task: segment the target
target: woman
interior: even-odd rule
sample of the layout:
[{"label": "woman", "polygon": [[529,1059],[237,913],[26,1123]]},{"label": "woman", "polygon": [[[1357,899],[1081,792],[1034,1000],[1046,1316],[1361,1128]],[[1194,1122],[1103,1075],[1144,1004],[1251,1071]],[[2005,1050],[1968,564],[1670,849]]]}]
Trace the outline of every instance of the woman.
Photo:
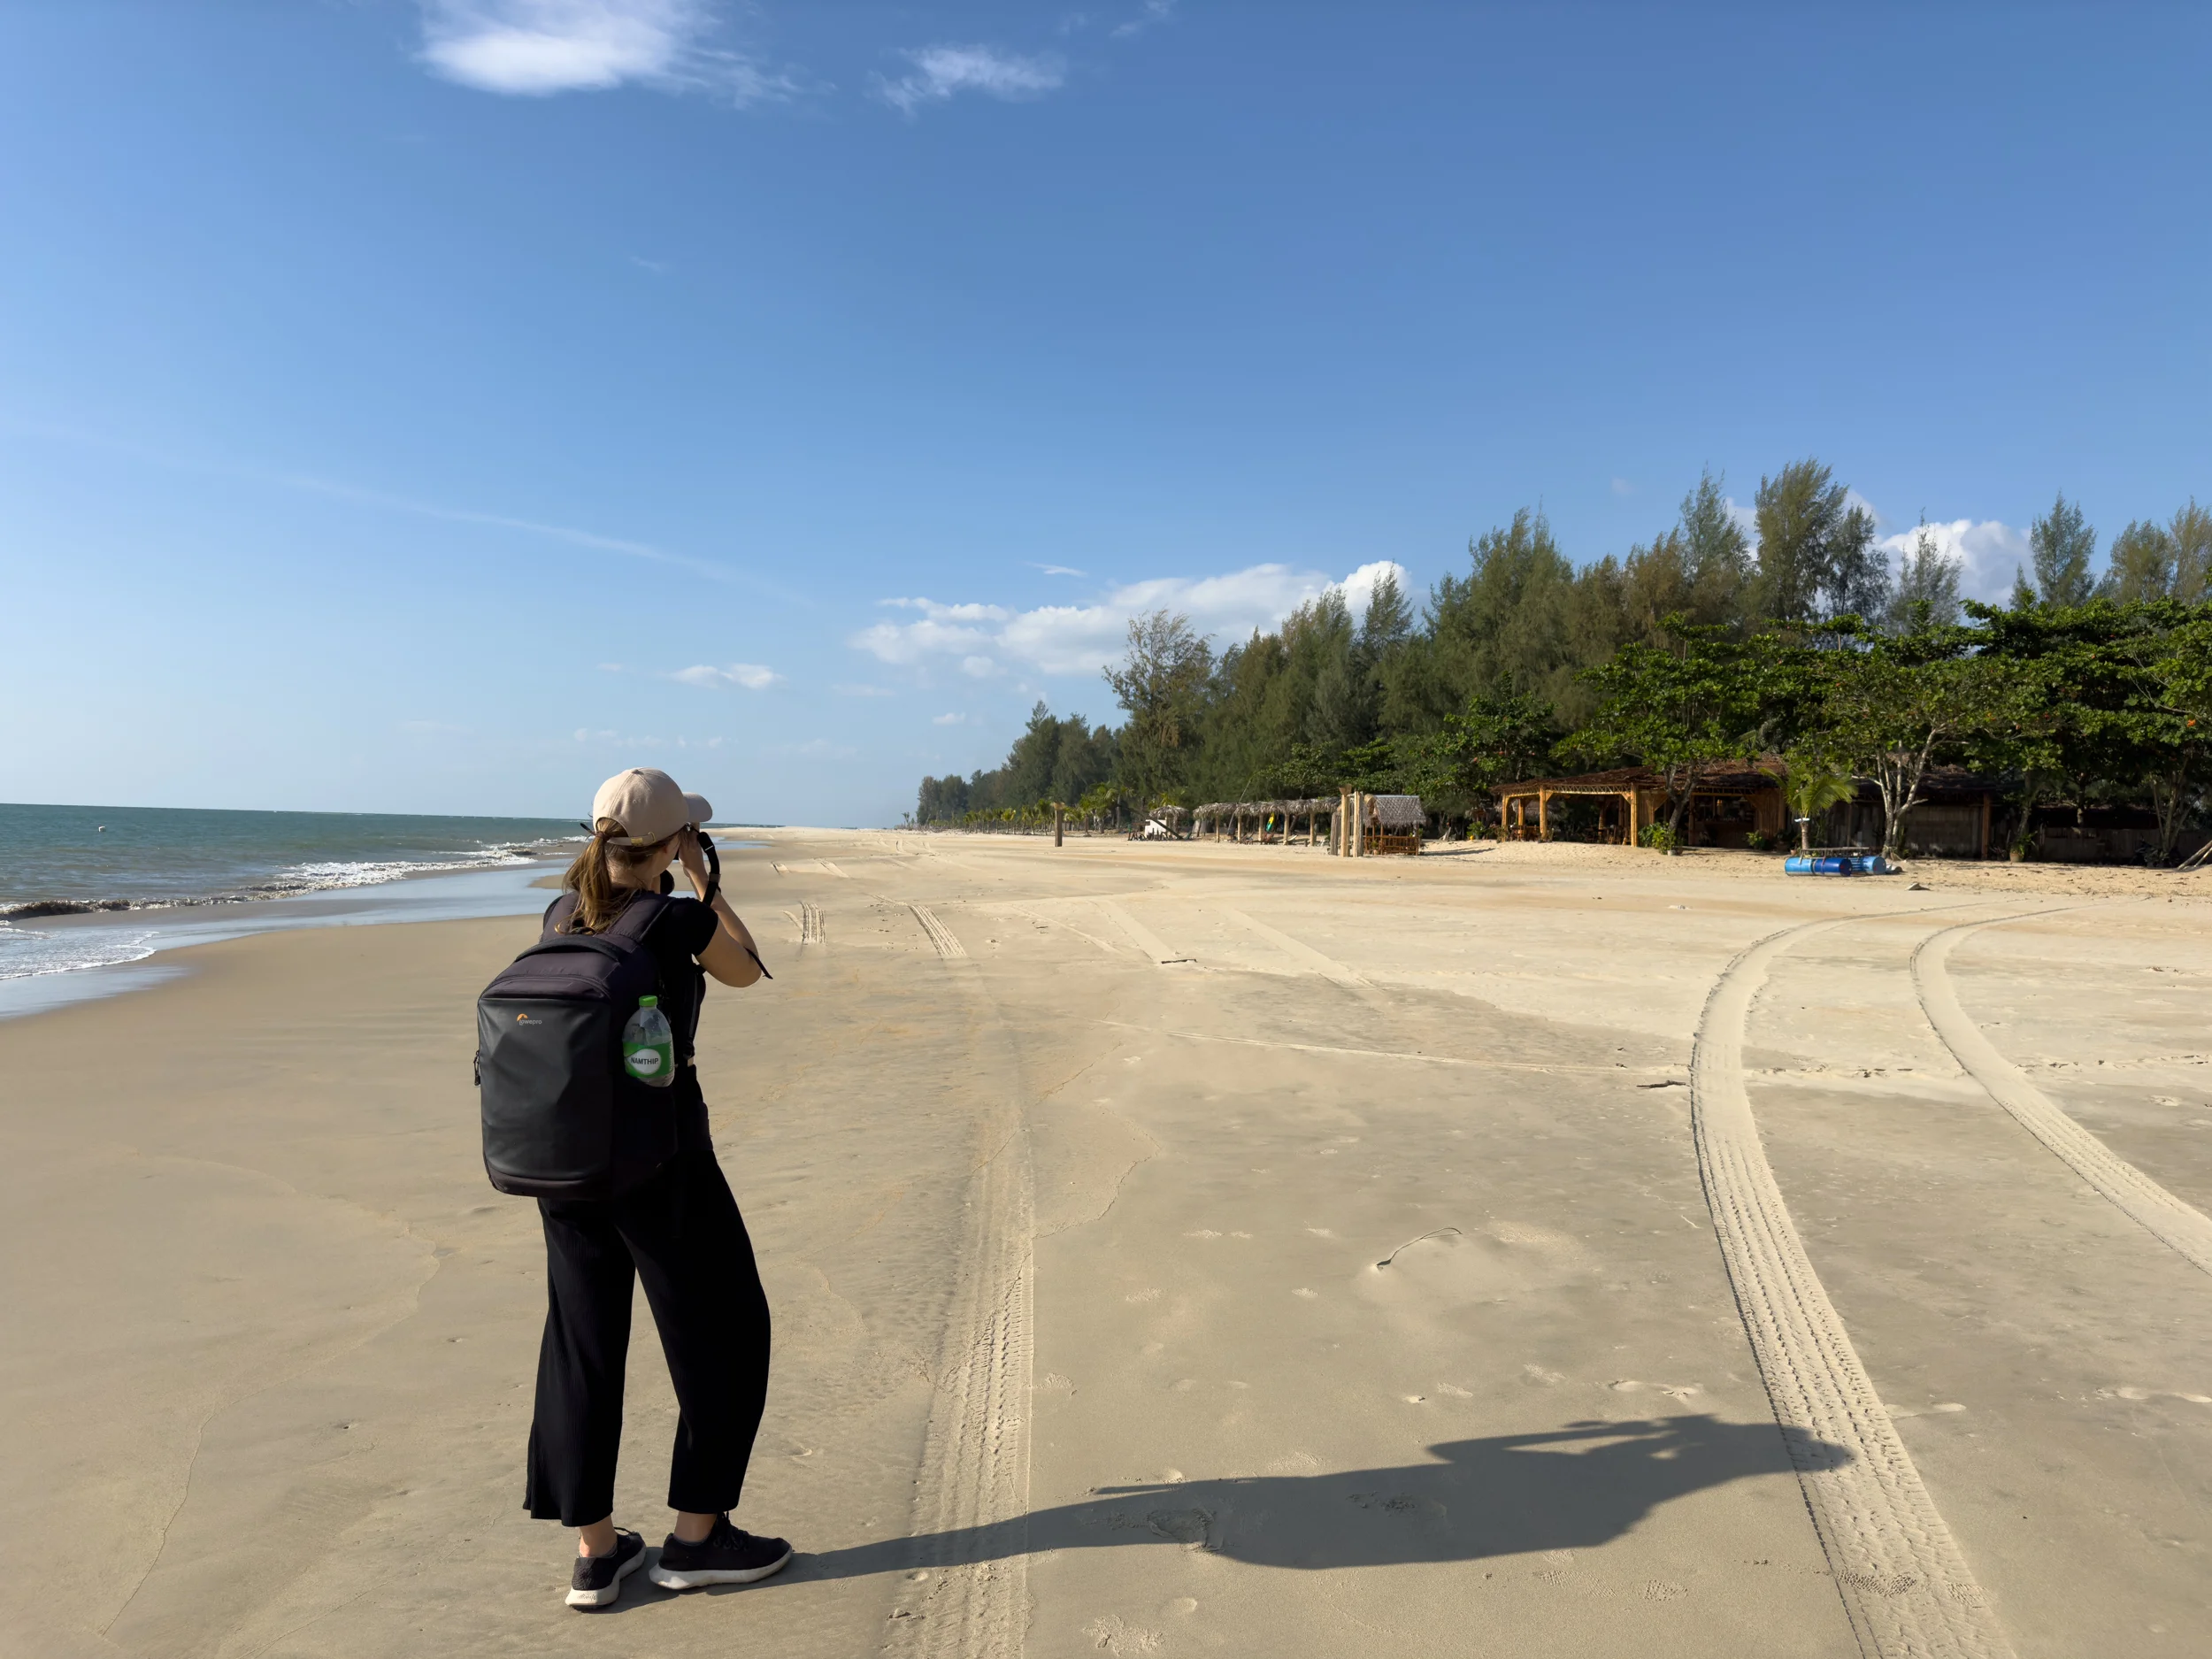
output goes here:
[{"label": "woman", "polygon": [[753,985],[764,973],[750,933],[710,880],[696,827],[711,818],[710,806],[657,770],[633,769],[606,781],[594,801],[592,841],[565,875],[563,895],[546,912],[547,933],[602,933],[642,895],[659,895],[671,863],[680,859],[697,898],[664,900],[642,941],[659,966],[659,1002],[676,1036],[678,1071],[672,1087],[678,1150],[647,1179],[611,1200],[539,1200],[548,1251],[549,1302],[529,1447],[526,1503],[532,1515],[580,1529],[568,1605],[603,1608],[618,1600],[622,1580],[646,1561],[642,1537],[614,1525],[611,1513],[634,1279],[642,1279],[680,1407],[667,1502],[678,1517],[649,1576],[668,1589],[757,1581],[782,1569],[792,1555],[785,1540],[751,1535],[731,1524],[765,1400],[771,1321],[746,1229],[714,1154],[691,1050],[707,975],[738,988]]}]

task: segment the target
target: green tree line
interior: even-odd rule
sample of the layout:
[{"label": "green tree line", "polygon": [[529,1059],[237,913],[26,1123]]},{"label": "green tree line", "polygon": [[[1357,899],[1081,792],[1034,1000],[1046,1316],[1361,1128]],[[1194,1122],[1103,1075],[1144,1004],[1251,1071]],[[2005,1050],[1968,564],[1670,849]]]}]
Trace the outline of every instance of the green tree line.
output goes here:
[{"label": "green tree line", "polygon": [[1878,785],[1893,840],[1930,766],[1962,763],[2008,779],[2021,834],[2037,807],[2138,803],[2158,812],[2162,848],[2205,813],[2206,665],[2212,663],[2212,514],[2192,501],[2166,519],[2132,521],[2112,540],[2102,574],[2094,572],[2097,532],[2062,495],[2032,525],[2029,557],[2006,607],[1961,602],[1959,567],[1925,528],[1893,572],[1869,514],[1821,462],[1807,458],[1761,480],[1747,529],[1709,471],[1685,497],[1673,524],[1627,553],[1578,566],[1561,549],[1542,513],[1528,510],[1470,541],[1465,570],[1440,578],[1420,607],[1386,577],[1358,620],[1335,589],[1219,653],[1184,618],[1159,611],[1132,622],[1126,656],[1105,678],[1125,718],[1117,730],[1056,718],[1041,703],[1002,768],[921,783],[919,824],[1043,822],[1053,803],[1121,818],[1156,803],[1331,795],[1341,787],[1417,794],[1440,818],[1477,823],[1492,815],[1495,786],[1547,771],[1640,763],[1665,780],[1677,823],[1701,774],[1758,755],[1784,754],[1799,784],[1826,772]]}]

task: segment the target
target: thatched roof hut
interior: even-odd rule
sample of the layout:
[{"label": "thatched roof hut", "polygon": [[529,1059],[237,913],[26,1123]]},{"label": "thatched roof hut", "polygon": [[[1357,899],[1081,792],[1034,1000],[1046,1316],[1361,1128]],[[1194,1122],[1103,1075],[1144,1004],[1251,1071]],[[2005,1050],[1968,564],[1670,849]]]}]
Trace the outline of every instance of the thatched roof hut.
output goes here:
[{"label": "thatched roof hut", "polygon": [[1258,840],[1278,835],[1287,841],[1293,822],[1303,820],[1308,843],[1315,841],[1319,833],[1317,826],[1337,810],[1339,803],[1333,796],[1333,797],[1283,798],[1207,803],[1194,809],[1194,833],[1202,834],[1210,829],[1217,841],[1226,835],[1239,841],[1246,840],[1248,828]]},{"label": "thatched roof hut", "polygon": [[1418,795],[1371,795],[1366,797],[1373,809],[1372,817],[1385,833],[1392,834],[1417,834],[1425,826],[1428,814]]}]

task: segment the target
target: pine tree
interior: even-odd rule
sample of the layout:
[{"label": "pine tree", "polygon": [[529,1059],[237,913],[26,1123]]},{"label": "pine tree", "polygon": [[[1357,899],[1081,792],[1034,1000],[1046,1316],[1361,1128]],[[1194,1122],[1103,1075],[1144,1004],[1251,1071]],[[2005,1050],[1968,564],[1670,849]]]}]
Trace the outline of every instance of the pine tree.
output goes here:
[{"label": "pine tree", "polygon": [[2068,502],[2061,492],[2048,514],[2032,522],[2030,539],[2034,573],[2034,592],[2037,602],[2046,606],[2073,607],[2087,604],[2095,593],[2095,585],[2089,570],[2097,539],[2078,504]]}]

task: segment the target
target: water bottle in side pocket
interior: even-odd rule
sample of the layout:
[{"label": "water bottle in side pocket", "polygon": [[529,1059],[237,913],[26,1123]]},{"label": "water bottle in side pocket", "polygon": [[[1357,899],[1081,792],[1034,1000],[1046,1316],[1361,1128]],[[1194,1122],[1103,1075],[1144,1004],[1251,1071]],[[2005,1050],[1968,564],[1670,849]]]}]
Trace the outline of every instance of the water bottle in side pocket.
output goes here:
[{"label": "water bottle in side pocket", "polygon": [[657,1007],[657,996],[641,996],[638,1008],[626,1023],[621,1034],[624,1067],[631,1078],[655,1087],[672,1085],[676,1068],[672,1030],[665,1015]]}]

